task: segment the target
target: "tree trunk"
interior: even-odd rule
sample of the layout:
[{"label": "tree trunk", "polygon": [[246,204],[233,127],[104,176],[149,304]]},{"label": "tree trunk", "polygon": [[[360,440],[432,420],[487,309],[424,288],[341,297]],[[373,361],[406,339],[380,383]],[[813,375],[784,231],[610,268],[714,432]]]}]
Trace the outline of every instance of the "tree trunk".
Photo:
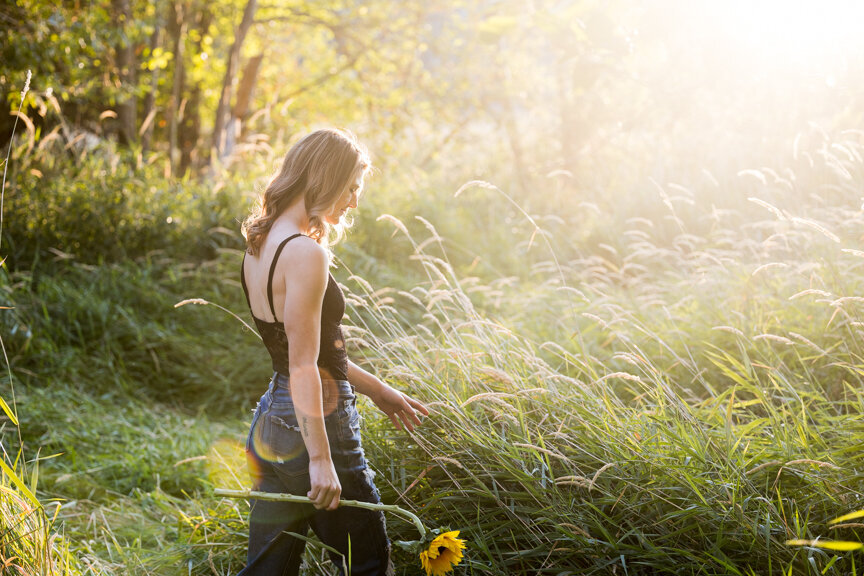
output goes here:
[{"label": "tree trunk", "polygon": [[[155,123],[154,119],[156,111],[155,104],[155,99],[158,91],[159,71],[159,67],[152,71],[151,76],[150,91],[146,94],[143,109],[144,118],[144,123],[141,128],[141,137],[142,153],[146,153],[149,149]],[[154,26],[154,30],[150,38],[149,46],[151,55],[159,47],[161,40],[161,19],[157,16]]]},{"label": "tree trunk", "polygon": [[185,77],[184,60],[184,49],[186,30],[186,25],[184,15],[184,5],[178,1],[170,3],[169,24],[168,28],[173,44],[174,65],[172,93],[167,112],[169,127],[169,156],[172,174],[176,171],[179,162],[178,141],[178,125],[180,112],[180,104]]},{"label": "tree trunk", "polygon": [[225,146],[223,152],[223,158],[231,155],[236,144],[240,137],[242,129],[242,123],[248,115],[248,111],[258,72],[263,56],[259,54],[248,61],[246,65],[240,82],[235,105],[231,113],[231,117],[226,128]]},{"label": "tree trunk", "polygon": [[245,67],[241,80],[235,105],[231,114],[236,118],[243,119],[247,116],[259,69],[263,58],[263,54],[259,54],[249,59]]},{"label": "tree trunk", "polygon": [[[200,83],[189,81],[188,94],[180,127],[180,136],[179,140],[180,154],[178,176],[183,176],[187,170],[199,168],[201,164],[201,108],[203,100],[203,90]],[[205,49],[203,41],[208,34],[213,18],[213,14],[209,7],[204,7],[197,12],[193,25],[198,33],[194,36],[198,38],[190,48],[195,55],[200,55]]]},{"label": "tree trunk", "polygon": [[247,33],[253,22],[258,0],[248,0],[244,10],[243,17],[235,35],[235,39],[229,54],[214,123],[211,157],[211,164],[224,159],[225,141],[225,128],[230,118],[230,106],[232,87],[234,76],[239,65],[240,52]]},{"label": "tree trunk", "polygon": [[202,91],[198,85],[191,85],[188,95],[184,100],[183,113],[180,124],[179,147],[179,162],[176,172],[177,177],[183,177],[186,173],[195,163],[200,133],[200,107]]},{"label": "tree trunk", "polygon": [[112,6],[115,19],[121,28],[121,37],[116,48],[116,61],[120,85],[121,94],[117,107],[119,129],[118,136],[120,144],[128,146],[137,142],[137,110],[136,85],[137,79],[134,47],[129,35],[132,24],[131,0],[112,0]]}]

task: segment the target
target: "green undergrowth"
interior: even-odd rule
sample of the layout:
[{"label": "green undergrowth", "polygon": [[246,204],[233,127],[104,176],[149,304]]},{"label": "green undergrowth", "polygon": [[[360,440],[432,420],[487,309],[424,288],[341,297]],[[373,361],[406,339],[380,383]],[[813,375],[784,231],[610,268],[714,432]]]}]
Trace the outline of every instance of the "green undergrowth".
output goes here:
[{"label": "green undergrowth", "polygon": [[4,201],[3,253],[12,270],[33,269],[56,259],[70,259],[87,264],[101,264],[157,258],[166,253],[187,262],[212,259],[222,247],[240,247],[233,226],[225,227],[235,214],[241,193],[230,184],[215,188],[192,180],[177,181],[166,178],[157,164],[142,163],[110,150],[108,143],[75,159],[55,140],[25,159],[20,171],[13,169]]},{"label": "green undergrowth", "polygon": [[141,400],[165,402],[189,411],[231,412],[234,408],[228,398],[235,395],[246,398],[252,391],[252,383],[268,376],[268,370],[260,365],[258,337],[223,312],[202,313],[193,305],[174,308],[191,295],[230,306],[242,314],[245,304],[237,294],[236,265],[238,251],[231,250],[208,262],[186,265],[165,260],[94,266],[73,262],[57,262],[49,273],[8,273],[2,288],[15,307],[1,318],[11,336],[7,341],[12,369],[24,382],[39,386],[58,380],[71,389],[102,394],[121,394]]},{"label": "green undergrowth", "polygon": [[[458,247],[471,245],[470,232],[451,241],[434,226],[446,209],[406,224],[394,217],[359,222],[372,239],[390,238],[390,253],[374,242],[364,251],[360,236],[336,250],[341,265],[333,272],[346,289],[345,331],[351,357],[428,404],[433,413],[414,434],[398,431],[363,399],[365,448],[384,501],[410,508],[431,528],[458,529],[469,544],[459,574],[857,574],[860,554],[787,544],[787,540],[862,540],[860,523],[830,524],[831,519],[864,508],[861,447],[864,442],[863,270],[860,147],[847,142],[849,160],[833,171],[833,160],[783,177],[766,168],[744,172],[735,195],[751,197],[746,210],[698,202],[698,194],[667,187],[657,209],[629,215],[622,206],[584,233],[572,234],[553,218],[527,217],[514,208],[513,244],[478,260]],[[55,531],[76,574],[234,574],[244,564],[247,503],[212,498],[213,487],[246,487],[243,443],[250,414],[270,375],[266,354],[255,336],[219,305],[249,320],[237,277],[241,253],[232,240],[201,259],[190,258],[173,239],[166,248],[96,264],[72,254],[41,251],[37,262],[5,268],[0,285],[8,309],[0,316],[16,388],[20,429],[4,421],[1,438],[9,454],[26,454],[20,476],[36,489]],[[321,546],[312,546],[305,574],[327,574],[332,567]],[[391,539],[416,539],[412,525],[388,516]],[[419,561],[397,551],[397,574],[419,574]]]},{"label": "green undergrowth", "polygon": [[[829,533],[828,520],[862,506],[859,446],[864,430],[859,321],[860,256],[824,245],[822,232],[788,230],[782,242],[785,263],[794,262],[792,252],[803,249],[814,260],[764,268],[764,260],[778,258],[767,246],[759,253],[725,260],[712,256],[709,242],[700,254],[689,248],[663,252],[663,262],[645,266],[636,282],[628,283],[610,266],[591,273],[592,261],[573,262],[517,307],[504,291],[501,310],[478,311],[468,293],[466,281],[446,265],[443,255],[419,242],[415,257],[429,274],[429,282],[410,291],[373,291],[360,280],[354,285],[349,313],[357,324],[350,336],[389,379],[415,390],[436,409],[429,428],[413,437],[413,450],[385,427],[372,425],[371,461],[388,462],[383,479],[393,495],[413,502],[417,511],[437,524],[460,528],[475,546],[472,568],[510,574],[608,573],[614,569],[633,573],[746,574],[778,571],[851,573],[855,558],[787,546],[786,540],[821,536],[858,541],[861,526],[846,526]],[[413,325],[401,320],[413,309],[421,310],[424,322]],[[518,312],[522,329],[514,330],[509,305]],[[700,275],[692,271],[692,260],[700,261]],[[714,280],[710,289],[703,285],[703,276]]]},{"label": "green undergrowth", "polygon": [[65,537],[83,556],[98,559],[98,567],[104,574],[180,574],[188,563],[197,559],[185,536],[194,530],[187,517],[195,512],[199,499],[211,486],[207,458],[219,443],[236,443],[237,431],[201,415],[193,417],[157,403],[138,400],[121,393],[96,396],[70,389],[59,380],[46,387],[29,387],[18,405],[35,416],[22,421],[23,429],[28,431],[25,441],[41,447],[40,492],[62,503],[56,517]]}]

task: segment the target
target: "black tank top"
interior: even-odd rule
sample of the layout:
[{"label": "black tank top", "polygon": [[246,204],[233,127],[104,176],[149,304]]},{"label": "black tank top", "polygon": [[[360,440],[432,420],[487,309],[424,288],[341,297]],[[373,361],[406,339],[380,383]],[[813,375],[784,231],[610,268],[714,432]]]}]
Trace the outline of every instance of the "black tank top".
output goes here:
[{"label": "black tank top", "polygon": [[[328,282],[322,303],[320,345],[317,363],[321,373],[321,377],[325,379],[347,380],[347,365],[348,359],[341,327],[341,321],[345,311],[345,300],[342,292],[332,275],[328,273]],[[273,369],[285,375],[289,374],[288,340],[283,323],[277,320],[271,323],[258,318],[252,312],[247,285],[245,279],[245,254],[241,266],[241,282],[252,317],[272,360]],[[272,316],[276,319],[272,293],[272,283],[278,259],[285,245],[293,239],[304,235],[297,233],[282,241],[275,252],[270,268],[267,287],[267,296]]]}]

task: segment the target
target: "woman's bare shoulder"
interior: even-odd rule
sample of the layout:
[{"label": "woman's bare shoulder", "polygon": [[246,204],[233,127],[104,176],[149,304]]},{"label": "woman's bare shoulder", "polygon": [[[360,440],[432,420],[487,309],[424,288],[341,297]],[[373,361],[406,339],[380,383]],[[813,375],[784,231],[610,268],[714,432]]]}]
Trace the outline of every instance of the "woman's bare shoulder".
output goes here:
[{"label": "woman's bare shoulder", "polygon": [[293,276],[299,271],[313,276],[317,273],[325,276],[329,266],[329,254],[326,248],[322,246],[312,239],[305,236],[300,236],[286,244],[277,269],[286,275]]}]

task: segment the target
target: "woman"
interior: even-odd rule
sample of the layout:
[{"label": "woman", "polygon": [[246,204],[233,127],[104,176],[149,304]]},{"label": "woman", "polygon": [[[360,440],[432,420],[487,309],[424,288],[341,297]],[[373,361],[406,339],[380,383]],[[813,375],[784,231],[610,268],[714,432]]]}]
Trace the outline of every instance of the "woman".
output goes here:
[{"label": "woman", "polygon": [[275,373],[254,414],[246,449],[254,490],[308,495],[312,505],[253,500],[251,504],[248,564],[241,575],[297,575],[309,526],[326,545],[340,552],[330,555],[342,574],[373,575],[392,573],[389,557],[390,547],[382,512],[338,506],[340,498],[380,503],[361,445],[354,391],[367,395],[399,429],[421,424],[417,412],[429,415],[422,403],[396,390],[348,360],[340,324],[345,308],[344,295],[328,270],[330,264],[329,237],[340,238],[347,211],[357,207],[365,176],[372,168],[367,154],[350,132],[326,128],[305,136],[288,151],[280,170],[267,187],[260,206],[242,225],[247,247],[240,275],[250,310],[272,360]]}]

